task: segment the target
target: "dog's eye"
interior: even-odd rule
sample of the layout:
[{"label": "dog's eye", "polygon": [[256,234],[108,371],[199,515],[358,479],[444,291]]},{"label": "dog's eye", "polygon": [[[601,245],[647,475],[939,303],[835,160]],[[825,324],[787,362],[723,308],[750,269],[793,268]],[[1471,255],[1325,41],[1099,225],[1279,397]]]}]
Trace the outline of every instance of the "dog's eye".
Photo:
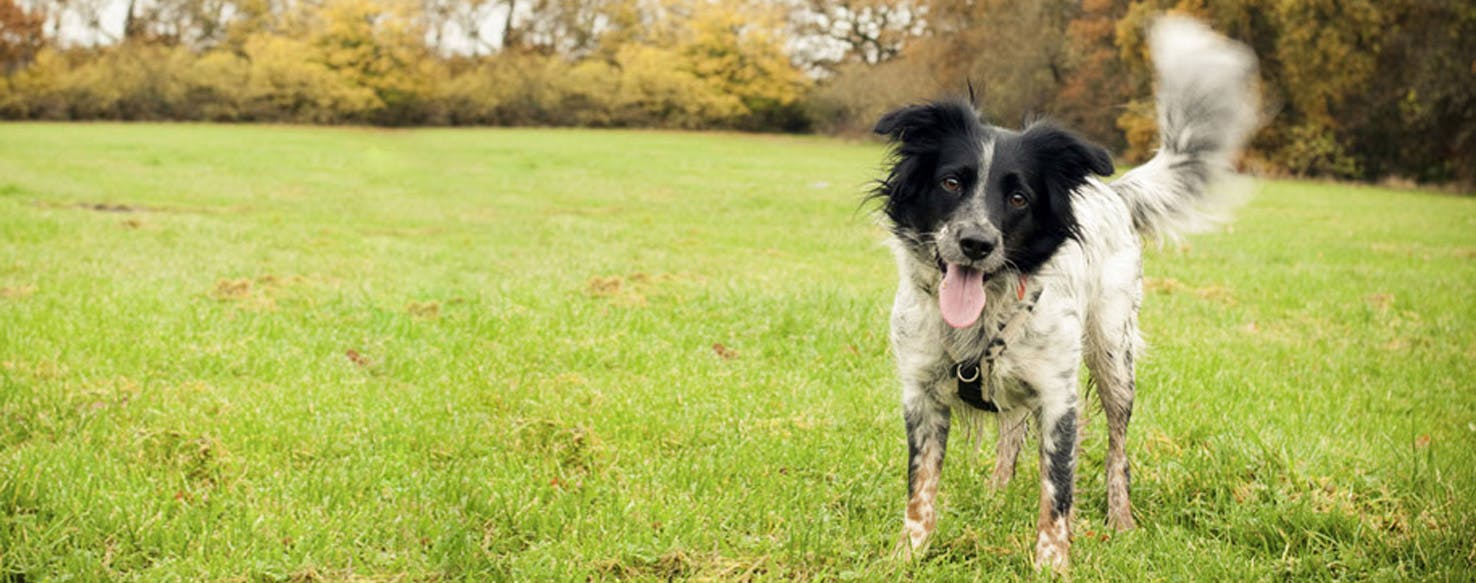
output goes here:
[{"label": "dog's eye", "polygon": [[945,190],[951,193],[957,193],[961,190],[962,184],[960,180],[955,177],[949,177],[944,179],[940,182],[940,186]]},{"label": "dog's eye", "polygon": [[1013,208],[1020,209],[1026,207],[1028,204],[1028,200],[1022,192],[1016,191],[1009,196],[1008,202]]}]

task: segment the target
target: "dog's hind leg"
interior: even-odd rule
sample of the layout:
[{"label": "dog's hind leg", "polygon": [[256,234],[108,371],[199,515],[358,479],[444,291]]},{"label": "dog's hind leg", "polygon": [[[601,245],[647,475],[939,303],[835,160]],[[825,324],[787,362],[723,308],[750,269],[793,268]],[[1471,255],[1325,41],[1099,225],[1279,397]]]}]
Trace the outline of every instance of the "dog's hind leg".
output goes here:
[{"label": "dog's hind leg", "polygon": [[1016,408],[999,412],[996,418],[998,425],[998,440],[996,446],[996,462],[992,479],[993,488],[1003,489],[1014,476],[1018,455],[1026,438],[1026,426],[1030,411],[1022,406]]},{"label": "dog's hind leg", "polygon": [[[1130,345],[1102,356],[1104,360],[1111,360],[1095,367],[1092,373],[1097,380],[1098,388],[1108,426],[1108,450],[1105,463],[1108,507],[1107,514],[1107,524],[1119,530],[1127,530],[1136,528],[1131,509],[1130,496],[1131,471],[1126,452],[1127,431],[1132,413],[1135,389],[1135,380],[1133,358],[1134,348]],[[1096,370],[1112,370],[1107,374],[1100,373]]]},{"label": "dog's hind leg", "polygon": [[904,558],[918,557],[923,553],[936,526],[936,511],[935,504],[950,425],[950,410],[922,391],[916,391],[904,397],[904,409],[908,446],[908,494],[902,539],[897,548],[898,555]]},{"label": "dog's hind leg", "polygon": [[1088,352],[1087,365],[1096,384],[1108,426],[1108,450],[1105,463],[1107,492],[1107,524],[1118,530],[1135,529],[1130,500],[1130,466],[1126,453],[1127,432],[1132,412],[1135,393],[1135,381],[1134,360],[1140,344],[1137,328],[1137,309],[1142,293],[1137,292],[1121,299],[1115,310],[1099,310],[1099,315],[1092,324],[1090,336],[1092,347]]}]

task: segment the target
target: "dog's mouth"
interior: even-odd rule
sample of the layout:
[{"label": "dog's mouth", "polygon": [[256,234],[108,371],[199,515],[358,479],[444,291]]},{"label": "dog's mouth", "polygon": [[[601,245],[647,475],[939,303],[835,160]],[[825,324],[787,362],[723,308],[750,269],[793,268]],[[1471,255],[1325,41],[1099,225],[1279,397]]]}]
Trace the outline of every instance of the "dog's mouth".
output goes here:
[{"label": "dog's mouth", "polygon": [[946,262],[939,256],[937,260],[943,276],[938,292],[939,308],[946,323],[957,329],[966,328],[973,325],[980,317],[986,301],[984,282],[986,278],[985,272],[973,266]]}]

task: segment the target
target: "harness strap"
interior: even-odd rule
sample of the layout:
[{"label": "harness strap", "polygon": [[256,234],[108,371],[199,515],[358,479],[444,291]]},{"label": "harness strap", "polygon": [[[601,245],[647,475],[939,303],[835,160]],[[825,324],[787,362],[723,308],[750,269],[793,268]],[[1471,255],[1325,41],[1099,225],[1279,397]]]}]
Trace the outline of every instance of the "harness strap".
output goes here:
[{"label": "harness strap", "polygon": [[[998,412],[998,405],[984,397],[981,364],[980,360],[956,363],[951,369],[953,374],[958,382],[958,395],[961,400],[978,409],[988,412]],[[1027,278],[1024,274],[1020,274],[1016,288],[1017,300],[1024,301],[1027,287]]]},{"label": "harness strap", "polygon": [[953,366],[952,372],[958,382],[958,395],[961,400],[978,409],[989,412],[998,412],[997,406],[991,401],[985,399],[982,393],[982,372],[979,361],[964,363],[958,363]]}]

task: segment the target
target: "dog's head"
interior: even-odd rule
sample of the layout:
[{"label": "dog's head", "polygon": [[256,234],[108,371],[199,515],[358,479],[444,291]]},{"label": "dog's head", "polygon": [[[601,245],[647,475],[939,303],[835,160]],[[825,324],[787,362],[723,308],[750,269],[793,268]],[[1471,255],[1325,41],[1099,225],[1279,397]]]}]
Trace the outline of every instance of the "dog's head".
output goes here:
[{"label": "dog's head", "polygon": [[939,293],[945,318],[952,324],[972,324],[983,304],[983,281],[1006,270],[1031,275],[1068,240],[1078,236],[1078,225],[1071,205],[1071,192],[1093,175],[1110,175],[1114,167],[1106,150],[1049,123],[1036,123],[1019,132],[984,124],[972,106],[964,102],[946,101],[905,107],[883,115],[873,131],[889,138],[894,147],[894,163],[887,177],[880,182],[876,192],[898,238],[920,257],[932,256],[944,278]]}]

